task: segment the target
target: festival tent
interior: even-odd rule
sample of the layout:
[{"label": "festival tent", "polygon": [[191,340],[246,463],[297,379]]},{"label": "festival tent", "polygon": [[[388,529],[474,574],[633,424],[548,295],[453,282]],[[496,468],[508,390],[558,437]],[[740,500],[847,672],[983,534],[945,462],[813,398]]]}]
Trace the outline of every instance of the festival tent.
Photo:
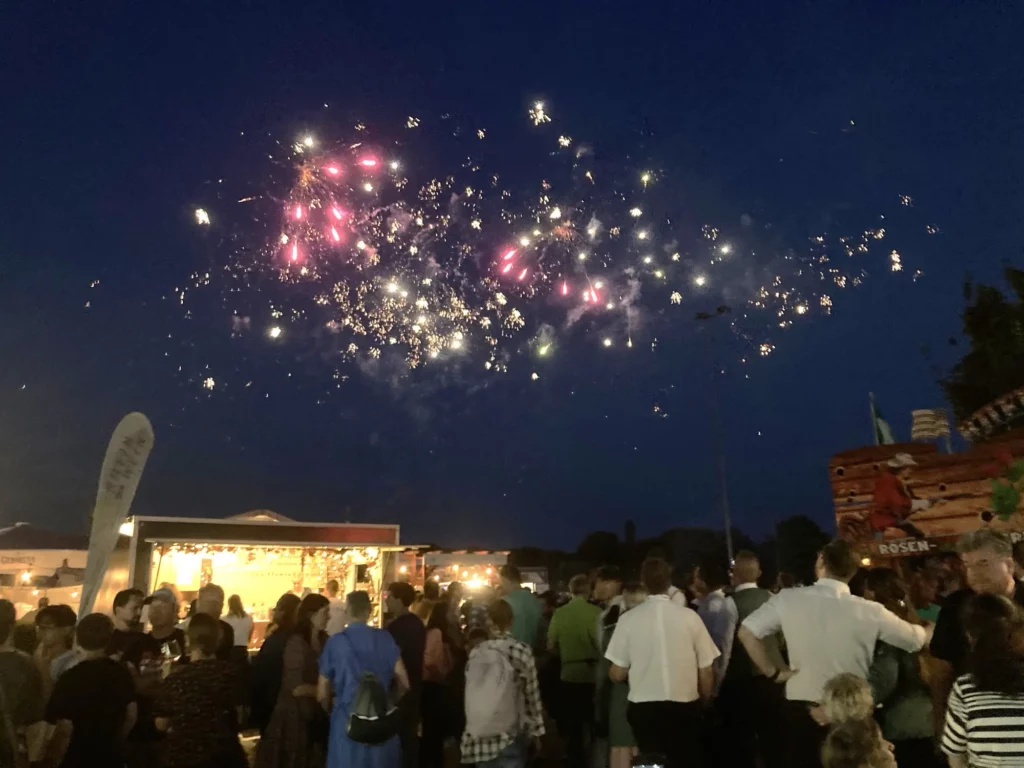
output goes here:
[{"label": "festival tent", "polygon": [[255,621],[254,648],[260,644],[276,601],[285,591],[299,595],[322,590],[329,579],[339,581],[341,595],[357,589],[368,591],[375,607],[372,619],[379,623],[381,598],[384,587],[395,575],[395,553],[401,550],[398,525],[298,522],[265,509],[226,518],[198,518],[135,516],[124,525],[97,597],[97,610],[107,610],[116,591],[131,586],[148,593],[161,586],[170,587],[186,606],[206,583],[221,585],[227,595],[238,594]]}]

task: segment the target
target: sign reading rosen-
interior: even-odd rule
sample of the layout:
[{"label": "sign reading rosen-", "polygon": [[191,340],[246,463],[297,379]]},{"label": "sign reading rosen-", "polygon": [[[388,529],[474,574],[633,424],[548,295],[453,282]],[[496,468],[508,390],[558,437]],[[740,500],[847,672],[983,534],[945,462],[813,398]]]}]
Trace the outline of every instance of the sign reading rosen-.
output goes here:
[{"label": "sign reading rosen-", "polygon": [[926,553],[939,549],[938,545],[923,539],[902,539],[885,543],[879,543],[876,548],[878,554],[882,556],[892,556],[913,555]]}]

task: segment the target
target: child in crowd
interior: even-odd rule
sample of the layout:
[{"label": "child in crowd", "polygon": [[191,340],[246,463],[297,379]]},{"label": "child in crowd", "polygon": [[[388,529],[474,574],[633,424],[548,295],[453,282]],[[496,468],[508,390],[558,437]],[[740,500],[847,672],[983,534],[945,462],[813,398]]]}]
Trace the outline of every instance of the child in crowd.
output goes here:
[{"label": "child in crowd", "polygon": [[826,739],[822,751],[822,768],[897,768],[892,744],[884,740],[880,728],[873,718],[846,721],[833,727]]},{"label": "child in crowd", "polygon": [[874,711],[874,703],[870,686],[866,680],[849,673],[845,673],[836,676],[827,682],[824,689],[824,696],[820,709],[824,717],[824,724],[838,725],[849,722],[871,719]]}]

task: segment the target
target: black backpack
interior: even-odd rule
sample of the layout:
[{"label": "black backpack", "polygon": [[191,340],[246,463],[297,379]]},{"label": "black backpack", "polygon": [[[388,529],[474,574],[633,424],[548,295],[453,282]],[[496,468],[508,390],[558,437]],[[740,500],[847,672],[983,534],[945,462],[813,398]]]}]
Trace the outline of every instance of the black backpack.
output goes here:
[{"label": "black backpack", "polygon": [[[391,700],[379,678],[372,671],[364,671],[360,680],[348,719],[347,732],[350,739],[356,742],[371,745],[382,744],[397,734],[400,726],[400,710]],[[354,646],[349,642],[352,651],[358,661]]]}]

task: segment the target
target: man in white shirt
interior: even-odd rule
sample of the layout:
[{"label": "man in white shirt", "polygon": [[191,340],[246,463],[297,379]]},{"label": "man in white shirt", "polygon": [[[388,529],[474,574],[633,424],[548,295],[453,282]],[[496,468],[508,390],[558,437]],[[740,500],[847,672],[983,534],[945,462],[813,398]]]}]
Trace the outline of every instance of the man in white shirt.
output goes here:
[{"label": "man in white shirt", "polygon": [[[786,735],[790,753],[788,764],[794,768],[820,768],[820,752],[827,730],[813,719],[809,711],[820,703],[825,682],[842,673],[850,673],[866,679],[873,658],[876,641],[881,640],[909,652],[917,652],[928,642],[930,633],[923,627],[907,623],[880,605],[851,595],[848,583],[859,567],[857,556],[846,541],[835,540],[824,547],[816,562],[817,582],[813,586],[780,592],[746,618],[737,635],[754,665],[769,679],[786,685]],[[776,666],[769,657],[762,639],[780,631],[785,635],[792,669]]]},{"label": "man in white shirt", "polygon": [[721,655],[714,661],[713,668],[715,679],[715,695],[719,692],[728,667],[737,626],[738,616],[735,601],[725,596],[725,587],[728,581],[728,571],[724,563],[717,558],[706,558],[701,564],[697,573],[699,584],[704,596],[696,601],[696,610]]},{"label": "man in white shirt", "polygon": [[339,633],[347,626],[348,622],[345,600],[339,596],[340,586],[337,580],[332,579],[327,582],[325,589],[329,602],[329,616],[327,625],[325,630],[329,636]]},{"label": "man in white shirt", "polygon": [[645,602],[621,616],[608,646],[606,657],[612,664],[609,675],[614,682],[629,682],[627,717],[641,753],[664,756],[669,768],[702,766],[701,726],[704,704],[711,699],[714,689],[713,662],[720,654],[698,615],[692,610],[673,603],[667,593],[671,583],[671,568],[662,558],[647,558],[641,568],[641,578],[650,595]]}]

